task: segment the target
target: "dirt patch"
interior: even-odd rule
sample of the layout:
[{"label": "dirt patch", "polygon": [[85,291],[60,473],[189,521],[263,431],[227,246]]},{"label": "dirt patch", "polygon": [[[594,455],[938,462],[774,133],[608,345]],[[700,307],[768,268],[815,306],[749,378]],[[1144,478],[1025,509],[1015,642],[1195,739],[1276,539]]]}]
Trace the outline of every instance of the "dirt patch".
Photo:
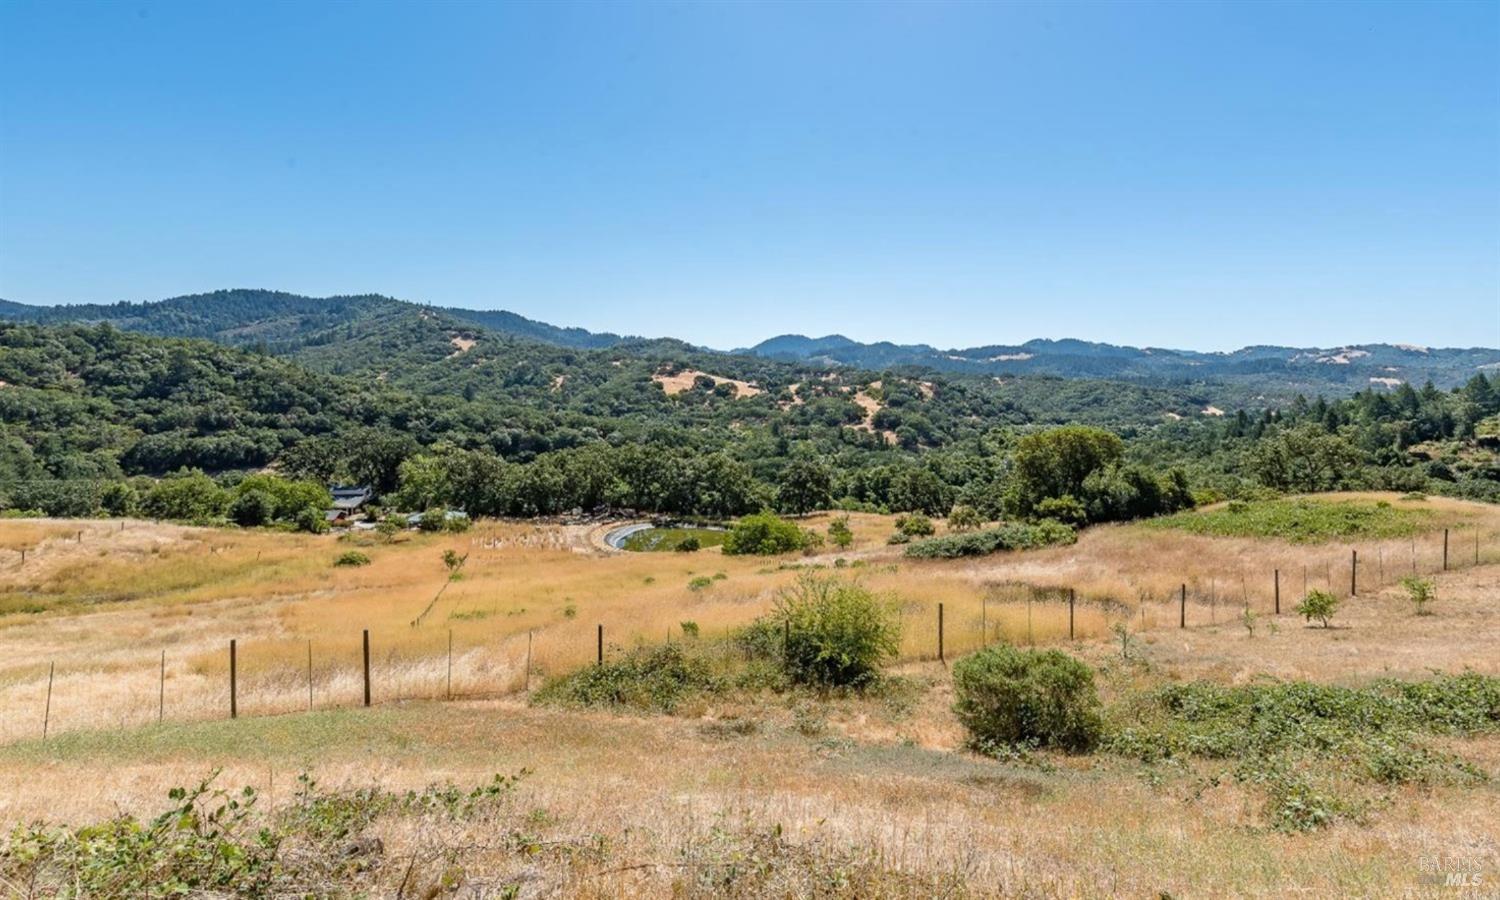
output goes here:
[{"label": "dirt patch", "polygon": [[[853,426],[854,429],[871,433],[878,433],[873,424],[873,418],[875,414],[884,408],[883,404],[864,390],[860,390],[854,393],[852,399],[864,412],[864,418],[862,422]],[[887,430],[877,431],[887,444],[895,444],[898,439],[894,432]],[[868,390],[880,390],[883,386],[882,381],[875,381],[870,384]]]},{"label": "dirt patch", "polygon": [[763,393],[763,389],[744,381],[710,374],[697,370],[687,369],[675,374],[658,373],[652,376],[652,380],[661,385],[668,395],[676,395],[692,389],[697,378],[701,376],[711,379],[716,386],[727,383],[735,386],[738,397],[751,397]]},{"label": "dirt patch", "polygon": [[477,344],[476,340],[459,336],[452,336],[449,343],[456,348],[447,358],[453,358],[461,355],[473,348]]}]

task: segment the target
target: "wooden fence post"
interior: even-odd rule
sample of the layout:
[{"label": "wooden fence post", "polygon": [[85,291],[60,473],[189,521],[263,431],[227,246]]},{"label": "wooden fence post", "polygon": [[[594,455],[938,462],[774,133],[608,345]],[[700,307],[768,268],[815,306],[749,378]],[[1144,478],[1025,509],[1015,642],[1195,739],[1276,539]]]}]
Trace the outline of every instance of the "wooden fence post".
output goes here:
[{"label": "wooden fence post", "polygon": [[235,639],[231,639],[229,648],[230,666],[229,678],[230,684],[230,715],[231,719],[237,718],[237,643]]},{"label": "wooden fence post", "polygon": [[1279,577],[1279,569],[1275,569],[1273,574],[1274,594],[1274,614],[1279,616],[1281,605],[1281,595]]},{"label": "wooden fence post", "polygon": [[1184,582],[1180,589],[1180,629],[1185,627],[1186,586]]},{"label": "wooden fence post", "polygon": [[1070,641],[1074,640],[1075,632],[1075,605],[1076,593],[1075,589],[1070,587],[1069,592],[1069,637]]},{"label": "wooden fence post", "polygon": [[369,639],[369,632],[366,628],[362,634],[363,656],[363,680],[364,684],[363,699],[363,705],[368,708],[371,704],[370,654]]},{"label": "wooden fence post", "polygon": [[1449,567],[1449,529],[1445,528],[1443,534],[1443,571],[1447,571]]},{"label": "wooden fence post", "polygon": [[941,601],[938,605],[938,626],[937,641],[938,657],[940,662],[945,662],[944,645],[944,605]]},{"label": "wooden fence post", "polygon": [[49,662],[49,674],[47,691],[44,712],[43,740],[46,739],[50,722],[50,703],[52,694],[55,669],[55,662]]},{"label": "wooden fence post", "polygon": [[596,664],[602,664],[604,657],[604,627],[602,623],[597,625],[597,637],[596,660]]},{"label": "wooden fence post", "polygon": [[1358,558],[1357,549],[1351,551],[1351,597],[1357,596],[1357,574]]}]

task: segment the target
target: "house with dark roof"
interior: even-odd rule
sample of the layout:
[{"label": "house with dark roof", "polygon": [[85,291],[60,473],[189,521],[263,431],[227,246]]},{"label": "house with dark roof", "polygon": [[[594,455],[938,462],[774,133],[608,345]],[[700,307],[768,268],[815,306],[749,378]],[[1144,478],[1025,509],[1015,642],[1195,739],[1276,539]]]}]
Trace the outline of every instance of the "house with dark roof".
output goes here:
[{"label": "house with dark roof", "polygon": [[325,512],[325,519],[331,523],[346,521],[360,515],[364,508],[373,498],[373,490],[366,486],[333,486],[329,489],[332,496],[332,506]]}]

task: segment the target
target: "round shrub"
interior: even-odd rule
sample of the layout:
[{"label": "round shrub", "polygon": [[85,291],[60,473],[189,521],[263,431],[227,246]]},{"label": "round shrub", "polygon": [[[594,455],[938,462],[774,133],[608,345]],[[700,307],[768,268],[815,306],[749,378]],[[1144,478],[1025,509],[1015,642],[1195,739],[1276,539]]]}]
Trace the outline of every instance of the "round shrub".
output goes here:
[{"label": "round shrub", "polygon": [[334,561],[334,566],[347,567],[356,567],[370,564],[371,560],[367,555],[359,551],[353,550],[349,550],[338,556]]},{"label": "round shrub", "polygon": [[1103,728],[1092,668],[1059,650],[1023,650],[1005,645],[996,645],[963,658],[954,665],[955,713],[968,731],[971,743],[978,748],[1013,745],[1050,747],[1070,752],[1084,752],[1096,746]]},{"label": "round shrub", "polygon": [[790,678],[796,683],[823,686],[861,686],[877,678],[880,666],[897,655],[900,645],[900,623],[892,604],[858,584],[829,577],[805,576],[777,597],[777,611],[768,617],[773,631],[778,622],[783,627],[783,663]]},{"label": "round shrub", "polygon": [[229,516],[236,524],[247,527],[262,526],[271,522],[275,513],[275,499],[265,491],[251,489],[241,493],[232,500],[229,506]]},{"label": "round shrub", "polygon": [[745,516],[735,522],[726,535],[722,551],[728,555],[773,555],[799,550],[806,546],[807,536],[796,524],[782,519],[768,512]]}]

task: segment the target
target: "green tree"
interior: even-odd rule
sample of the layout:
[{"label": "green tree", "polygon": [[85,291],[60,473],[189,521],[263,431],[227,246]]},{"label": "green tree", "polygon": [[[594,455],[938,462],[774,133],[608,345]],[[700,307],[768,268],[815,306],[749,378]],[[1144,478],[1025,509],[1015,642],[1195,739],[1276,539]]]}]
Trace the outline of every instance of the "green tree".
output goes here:
[{"label": "green tree", "polygon": [[1324,628],[1331,628],[1331,620],[1339,606],[1339,599],[1331,592],[1314,589],[1309,591],[1306,596],[1296,607],[1295,611],[1303,616],[1309,623],[1315,618],[1319,620]]},{"label": "green tree", "polygon": [[1036,515],[1038,505],[1048,498],[1077,497],[1084,495],[1084,484],[1091,474],[1117,463],[1124,453],[1124,442],[1113,433],[1089,426],[1065,426],[1023,436],[1016,444],[1012,459],[1013,469],[1006,501],[1008,512],[1027,519]]},{"label": "green tree", "polygon": [[831,505],[831,473],[826,466],[810,458],[798,458],[790,462],[783,470],[778,481],[778,506],[785,511],[799,516]]},{"label": "green tree", "polygon": [[185,470],[156,482],[142,500],[142,511],[151,518],[188,521],[200,521],[221,518],[225,513],[230,495],[200,470]]}]

